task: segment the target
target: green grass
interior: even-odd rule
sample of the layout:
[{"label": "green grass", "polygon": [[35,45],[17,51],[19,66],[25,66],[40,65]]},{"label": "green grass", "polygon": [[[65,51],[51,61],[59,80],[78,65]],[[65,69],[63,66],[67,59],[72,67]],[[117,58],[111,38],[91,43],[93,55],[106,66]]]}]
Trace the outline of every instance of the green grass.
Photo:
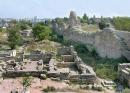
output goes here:
[{"label": "green grass", "polygon": [[90,25],[86,24],[82,24],[82,28],[84,31],[93,32],[97,32],[99,29],[98,25],[91,25],[93,24]]},{"label": "green grass", "polygon": [[93,55],[89,52],[85,52],[87,53],[78,53],[78,54],[82,59],[85,63],[93,67],[95,72],[96,72],[97,76],[104,79],[110,79],[114,80],[117,79],[118,64],[120,63],[124,63],[128,62],[125,58],[115,59],[101,58],[97,56],[98,57],[91,56]]},{"label": "green grass", "polygon": [[118,59],[102,58],[98,56],[98,54],[95,49],[93,49],[90,51],[86,48],[88,47],[82,44],[75,44],[71,43],[74,45],[75,49],[78,53],[78,54],[84,62],[85,63],[91,66],[92,66],[98,77],[105,79],[109,79],[116,80],[117,78],[118,72],[117,74],[118,70],[118,64],[121,63],[127,63],[128,61],[124,58],[122,57]]}]

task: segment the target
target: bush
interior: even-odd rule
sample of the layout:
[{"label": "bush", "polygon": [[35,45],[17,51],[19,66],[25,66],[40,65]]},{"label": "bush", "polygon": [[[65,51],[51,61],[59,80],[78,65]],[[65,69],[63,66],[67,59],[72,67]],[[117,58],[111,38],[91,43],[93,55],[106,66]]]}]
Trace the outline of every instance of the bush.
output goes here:
[{"label": "bush", "polygon": [[75,50],[79,53],[83,53],[88,52],[88,51],[87,47],[83,44],[78,44],[75,46]]},{"label": "bush", "polygon": [[19,45],[21,39],[20,35],[19,28],[18,26],[15,26],[8,28],[8,39],[9,45],[11,49],[15,49],[17,45]]},{"label": "bush", "polygon": [[109,27],[109,24],[105,23],[107,22],[102,21],[100,22],[99,23],[99,28],[101,29],[105,29],[103,28]]},{"label": "bush", "polygon": [[69,46],[73,43],[71,41],[67,40],[63,40],[63,43],[61,43],[65,46]]},{"label": "bush", "polygon": [[33,29],[32,33],[33,33],[34,38],[40,41],[45,39],[49,39],[50,40],[52,36],[52,30],[49,26],[38,24],[34,26]]},{"label": "bush", "polygon": [[32,79],[31,77],[30,77],[24,77],[22,83],[25,88],[29,87],[30,85],[31,87]]},{"label": "bush", "polygon": [[130,17],[114,17],[113,19],[113,23],[114,27],[118,30],[123,30],[130,31]]},{"label": "bush", "polygon": [[52,35],[52,36],[51,40],[56,42],[63,43],[64,39],[63,41],[63,36],[61,35],[57,35],[57,34],[53,32]]},{"label": "bush", "polygon": [[90,52],[92,56],[97,57],[98,57],[98,52],[97,54],[96,49],[92,49],[92,51]]}]

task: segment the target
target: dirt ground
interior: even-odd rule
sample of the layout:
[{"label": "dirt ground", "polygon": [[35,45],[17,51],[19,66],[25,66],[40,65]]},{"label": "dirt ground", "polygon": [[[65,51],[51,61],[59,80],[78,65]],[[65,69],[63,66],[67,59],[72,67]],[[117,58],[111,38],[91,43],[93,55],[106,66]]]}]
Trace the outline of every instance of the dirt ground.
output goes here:
[{"label": "dirt ground", "polygon": [[[47,86],[51,86],[56,88],[57,89],[64,89],[68,87],[69,87],[69,85],[63,82],[59,82],[53,81],[49,79],[45,80],[41,80],[38,78],[33,78],[32,83],[29,89],[30,91],[30,93],[43,93],[43,91],[41,91],[47,87]],[[23,89],[23,85],[21,84],[23,79],[21,78],[16,78],[14,79],[10,78],[8,79],[4,79],[0,84],[0,93],[10,93],[12,89],[13,90],[16,89],[20,92],[18,93],[22,93],[21,92]],[[64,92],[67,93],[116,93],[113,91],[108,90],[105,92],[99,92],[91,90],[79,90],[76,92]],[[58,92],[61,93],[63,92]],[[56,93],[58,93],[57,91]]]},{"label": "dirt ground", "polygon": [[[63,88],[69,86],[67,84],[60,82],[56,82],[49,79],[45,80],[41,80],[37,78],[34,78],[31,85],[30,90],[31,93],[43,93],[42,90],[43,89],[47,87],[48,86],[52,86],[56,88]],[[0,87],[0,93],[10,93],[12,89],[13,90],[16,89],[21,93],[22,89],[23,89],[23,87],[21,83],[22,82],[22,78],[18,78],[14,79],[5,79],[1,82]]]}]

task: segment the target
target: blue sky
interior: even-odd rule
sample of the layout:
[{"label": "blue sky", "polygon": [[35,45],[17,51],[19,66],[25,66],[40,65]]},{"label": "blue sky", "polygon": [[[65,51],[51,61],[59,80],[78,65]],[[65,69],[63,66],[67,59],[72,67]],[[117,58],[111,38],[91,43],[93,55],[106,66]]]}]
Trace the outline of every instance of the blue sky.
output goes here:
[{"label": "blue sky", "polygon": [[37,16],[40,18],[50,18],[61,17],[68,16],[70,11],[72,10],[76,11],[79,16],[83,15],[83,13],[85,13],[90,16],[94,15],[95,14],[97,16],[130,16],[130,0],[0,0],[0,17],[6,17],[21,18]]}]

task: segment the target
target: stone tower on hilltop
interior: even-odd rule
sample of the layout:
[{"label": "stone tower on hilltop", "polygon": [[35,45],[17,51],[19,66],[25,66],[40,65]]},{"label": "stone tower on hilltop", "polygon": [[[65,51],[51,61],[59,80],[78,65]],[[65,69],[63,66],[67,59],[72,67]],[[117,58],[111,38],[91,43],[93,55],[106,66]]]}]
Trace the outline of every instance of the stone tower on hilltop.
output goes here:
[{"label": "stone tower on hilltop", "polygon": [[81,24],[80,21],[77,16],[75,12],[73,11],[70,12],[69,23],[69,27],[71,28],[75,27],[73,28],[77,27],[75,28],[81,28]]}]

